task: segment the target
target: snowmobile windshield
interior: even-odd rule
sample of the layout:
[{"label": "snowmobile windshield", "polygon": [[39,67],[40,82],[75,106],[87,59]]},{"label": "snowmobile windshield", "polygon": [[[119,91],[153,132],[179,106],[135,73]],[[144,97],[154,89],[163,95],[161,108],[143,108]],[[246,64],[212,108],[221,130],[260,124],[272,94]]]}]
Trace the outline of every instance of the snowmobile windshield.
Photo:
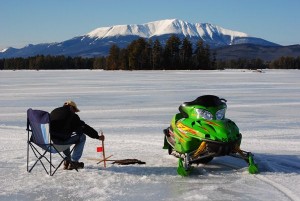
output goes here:
[{"label": "snowmobile windshield", "polygon": [[224,99],[220,99],[219,97],[212,95],[204,95],[199,97],[193,101],[189,102],[185,102],[184,104],[188,106],[189,105],[200,105],[206,107],[216,107],[224,105],[226,105],[226,100]]},{"label": "snowmobile windshield", "polygon": [[196,99],[196,100],[189,102],[184,102],[179,108],[180,113],[183,115],[183,118],[191,118],[196,120],[200,119],[213,120],[223,120],[225,117],[226,107],[227,109],[226,100],[224,99],[220,99],[219,97],[211,95],[204,95],[206,96],[201,96]]}]

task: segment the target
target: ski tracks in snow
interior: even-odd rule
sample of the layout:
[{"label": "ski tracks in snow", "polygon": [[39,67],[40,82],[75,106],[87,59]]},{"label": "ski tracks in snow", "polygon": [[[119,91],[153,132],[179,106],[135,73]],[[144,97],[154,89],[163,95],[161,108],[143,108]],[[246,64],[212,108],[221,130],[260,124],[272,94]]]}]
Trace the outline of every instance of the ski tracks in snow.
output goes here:
[{"label": "ski tracks in snow", "polygon": [[272,157],[270,157],[269,161],[267,155],[264,160],[259,156],[256,156],[256,160],[258,161],[259,166],[261,170],[261,173],[259,174],[254,175],[256,178],[264,182],[278,190],[288,198],[293,201],[298,201],[300,200],[299,196],[294,193],[293,191],[281,184],[281,182],[275,181],[269,178],[267,174],[268,172],[270,173],[283,172],[287,174],[291,174],[295,173],[297,176],[300,172],[300,164],[299,162],[286,159],[286,157],[283,158],[277,157],[274,161]]},{"label": "ski tracks in snow", "polygon": [[[265,159],[260,158],[262,157],[256,156],[255,158],[258,165],[260,169],[260,173],[258,174],[252,175],[256,178],[272,187],[278,191],[290,200],[293,201],[298,201],[300,200],[299,196],[294,193],[293,191],[286,187],[280,182],[272,180],[269,176],[268,178],[268,173],[272,174],[278,172],[284,172],[288,174],[290,174],[294,173],[299,174],[300,170],[300,168],[299,163],[289,160],[285,159],[281,159],[275,158],[277,159],[272,161],[272,157],[271,160]],[[233,170],[239,170],[242,168],[236,163],[227,163],[228,161],[224,162],[220,161],[222,162],[215,162],[215,164],[219,164],[226,167],[230,168]]]},{"label": "ski tracks in snow", "polygon": [[[295,193],[298,189],[293,190],[289,189],[292,186],[286,187],[283,180],[276,181],[269,178],[274,174],[283,173],[283,177],[297,177],[300,171],[300,164],[299,162],[286,159],[285,157],[281,159],[277,157],[275,161],[273,157],[277,156],[270,156],[270,157],[263,155],[264,159],[259,156],[255,156],[256,162],[258,165],[261,172],[252,176],[265,183],[275,189],[281,194],[287,198],[292,201],[298,201],[300,200],[299,196]],[[246,166],[243,162],[235,160],[236,159],[231,160],[230,156],[225,158],[219,158],[215,159],[210,163],[206,165],[201,166],[206,170],[203,172],[209,171],[213,172],[216,168],[213,166],[221,166],[224,171],[229,169],[230,170],[241,172],[239,171],[245,171]],[[299,181],[296,179],[292,179],[296,182]],[[297,189],[297,184],[295,184],[295,188]]]},{"label": "ski tracks in snow", "polygon": [[269,185],[270,185],[279,191],[283,194],[288,198],[293,201],[299,201],[300,199],[298,196],[293,193],[294,192],[290,190],[284,186],[279,183],[278,183],[275,181],[273,181],[267,178],[268,177],[262,174],[258,174],[253,176],[257,177],[256,178],[268,184]]}]

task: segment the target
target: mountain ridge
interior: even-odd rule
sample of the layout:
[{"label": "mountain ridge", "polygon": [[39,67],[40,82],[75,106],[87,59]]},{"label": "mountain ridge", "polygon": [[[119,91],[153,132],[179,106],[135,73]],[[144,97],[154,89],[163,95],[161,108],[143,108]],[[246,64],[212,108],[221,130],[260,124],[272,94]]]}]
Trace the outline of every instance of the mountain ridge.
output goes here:
[{"label": "mountain ridge", "polygon": [[103,27],[97,28],[86,34],[87,36],[92,37],[100,38],[111,37],[118,35],[138,35],[139,37],[150,38],[156,36],[167,34],[182,34],[186,37],[203,37],[206,33],[212,37],[212,32],[218,32],[224,35],[230,35],[233,37],[248,37],[249,35],[245,33],[234,31],[217,26],[207,23],[195,23],[195,24],[176,19],[168,19],[166,20],[155,21],[139,25],[138,24],[126,25],[119,25],[108,27]]},{"label": "mountain ridge", "polygon": [[212,48],[215,48],[240,44],[248,44],[246,43],[268,46],[279,46],[278,44],[259,38],[254,37],[242,32],[227,29],[207,23],[195,23],[195,24],[176,19],[163,20],[155,21],[143,24],[121,25],[117,25],[109,27],[99,27],[81,36],[77,36],[65,41],[52,43],[42,43],[34,45],[30,44],[22,48],[8,48],[4,51],[0,51],[0,58],[23,57],[35,56],[39,54],[56,56],[57,55],[91,57],[107,55],[112,44],[115,44],[121,48],[127,47],[132,41],[141,37],[148,39],[158,39],[164,45],[167,40],[170,36],[176,34],[180,39],[187,37],[194,45],[197,41],[202,40]]}]

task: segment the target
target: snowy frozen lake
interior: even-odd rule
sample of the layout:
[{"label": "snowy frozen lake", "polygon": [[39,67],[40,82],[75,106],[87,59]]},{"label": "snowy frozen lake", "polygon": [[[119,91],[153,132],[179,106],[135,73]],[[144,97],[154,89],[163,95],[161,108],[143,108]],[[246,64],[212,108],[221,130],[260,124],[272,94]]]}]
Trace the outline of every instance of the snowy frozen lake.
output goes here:
[{"label": "snowy frozen lake", "polygon": [[[244,70],[206,71],[117,71],[65,70],[63,71],[0,71],[0,180],[0,200],[135,200],[245,200],[300,200],[300,70],[267,70],[262,73]],[[196,167],[192,175],[185,178],[176,175],[177,159],[168,155],[166,150],[162,150],[163,142],[163,129],[169,126],[172,116],[178,112],[178,107],[182,102],[194,100],[199,95],[212,94],[227,99],[228,108],[226,116],[238,125],[243,136],[241,148],[253,153],[261,171],[259,175],[249,175],[245,162],[229,157],[218,157],[208,164]],[[105,146],[106,155],[114,154],[113,159],[136,158],[147,163],[143,165],[120,166],[108,163],[107,169],[93,161],[87,159],[90,157],[100,157],[95,148],[100,145],[99,141],[88,138],[82,159],[86,167],[78,172],[59,170],[53,177],[47,176],[41,166],[37,167],[29,174],[26,170],[26,110],[30,108],[50,111],[64,103],[68,99],[74,100],[81,111],[79,115],[85,122],[97,129],[102,129],[106,137]]]}]

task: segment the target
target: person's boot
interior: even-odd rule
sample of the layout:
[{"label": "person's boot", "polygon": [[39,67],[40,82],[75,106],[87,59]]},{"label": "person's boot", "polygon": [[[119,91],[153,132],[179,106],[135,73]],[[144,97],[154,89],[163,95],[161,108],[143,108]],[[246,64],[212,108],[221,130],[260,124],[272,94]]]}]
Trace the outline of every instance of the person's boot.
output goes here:
[{"label": "person's boot", "polygon": [[70,162],[69,160],[65,160],[63,163],[63,169],[66,170],[68,169]]},{"label": "person's boot", "polygon": [[78,170],[79,169],[83,169],[84,167],[84,163],[82,162],[75,162],[73,161],[69,163],[68,170],[73,170],[74,169]]}]

